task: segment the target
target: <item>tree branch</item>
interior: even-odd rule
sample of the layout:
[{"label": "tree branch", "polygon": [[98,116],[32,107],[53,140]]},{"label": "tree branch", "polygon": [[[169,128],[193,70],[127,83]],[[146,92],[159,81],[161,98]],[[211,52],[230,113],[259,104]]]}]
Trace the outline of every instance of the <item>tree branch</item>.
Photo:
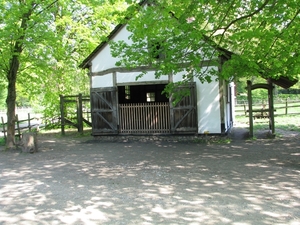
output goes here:
[{"label": "tree branch", "polygon": [[[280,36],[284,33],[284,29],[282,29],[282,30],[278,36],[277,35],[273,42],[269,49],[270,50],[266,53],[265,58],[267,57],[275,45],[275,44],[278,40]],[[285,29],[288,29],[289,27],[295,20],[299,14],[300,13],[300,9],[299,8],[295,15],[291,20],[285,27]]]},{"label": "tree branch", "polygon": [[[220,25],[224,22],[230,11],[235,2],[234,0],[233,0],[229,7],[228,8],[223,18],[220,22]],[[216,28],[214,32],[212,32],[212,35],[211,33],[210,37],[214,35],[219,29],[221,29],[219,26],[217,29]]]},{"label": "tree branch", "polygon": [[260,6],[262,7],[260,7],[251,13],[240,17],[230,22],[227,26],[223,28],[224,30],[223,34],[224,33],[230,28],[230,26],[239,21],[242,20],[246,19],[253,16],[263,10],[269,2],[271,0],[267,0]]},{"label": "tree branch", "polygon": [[50,4],[40,11],[35,14],[38,15],[39,15],[43,12],[50,8],[56,3],[59,1],[57,0],[54,1]]}]

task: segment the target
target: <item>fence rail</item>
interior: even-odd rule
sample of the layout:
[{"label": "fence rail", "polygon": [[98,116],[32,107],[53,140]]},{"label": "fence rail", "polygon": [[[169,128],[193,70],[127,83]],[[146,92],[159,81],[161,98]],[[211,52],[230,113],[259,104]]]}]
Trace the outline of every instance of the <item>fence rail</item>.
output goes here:
[{"label": "fence rail", "polygon": [[120,133],[170,133],[170,126],[169,103],[140,103],[136,104],[119,104]]},{"label": "fence rail", "polygon": [[[90,102],[90,97],[88,96],[84,96],[81,94],[77,94],[79,95],[74,95],[66,96],[60,95],[60,107],[61,117],[60,115],[61,123],[61,132],[64,136],[65,132],[65,126],[72,126],[77,128],[78,132],[82,133],[83,131],[84,123],[88,125],[88,126],[92,126],[92,124],[89,117],[90,113],[89,111],[84,112],[83,102]],[[83,117],[84,113],[88,117],[86,118]],[[72,111],[74,111],[77,113],[72,113]]]},{"label": "fence rail", "polygon": [[[290,100],[286,99],[288,100],[274,102],[274,105],[275,115],[281,115],[296,114],[300,114],[300,101],[294,101]],[[235,109],[236,116],[247,116],[248,114],[248,110],[249,108],[247,103],[246,102],[243,104],[236,104]],[[253,104],[253,107],[254,111],[266,111],[267,108],[268,110],[269,105],[264,102],[260,103],[262,104]]]},{"label": "fence rail", "polygon": [[[18,115],[16,115],[16,123],[15,128],[16,134],[14,135],[20,139],[23,131],[32,131],[30,130],[35,129],[38,131],[41,127],[42,126],[41,121],[39,118],[31,117],[30,113],[28,113],[28,117],[27,119],[19,120]],[[1,124],[2,132],[4,136],[4,139],[6,139],[7,133],[7,121],[6,123],[3,117],[1,117]]]}]

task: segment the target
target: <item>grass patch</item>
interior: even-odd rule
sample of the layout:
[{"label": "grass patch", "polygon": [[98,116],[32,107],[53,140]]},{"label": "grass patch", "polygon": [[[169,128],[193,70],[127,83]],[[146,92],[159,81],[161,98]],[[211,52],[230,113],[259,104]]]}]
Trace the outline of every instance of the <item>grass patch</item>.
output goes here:
[{"label": "grass patch", "polygon": [[193,140],[194,143],[203,144],[227,144],[231,143],[231,139],[226,137],[215,135],[217,136],[204,136],[200,138],[197,138]]},{"label": "grass patch", "polygon": [[[300,132],[300,119],[299,115],[281,115],[279,116],[275,116],[275,132],[277,128],[278,129],[279,129],[287,131],[295,131]],[[253,120],[254,132],[260,130],[269,130],[269,119],[265,118],[266,119],[257,119]],[[249,125],[249,118],[244,116],[236,116],[236,122],[242,124],[247,124],[248,127]]]},{"label": "grass patch", "polygon": [[67,128],[69,129],[65,129],[65,135],[62,135],[61,130],[62,129],[44,129],[39,132],[39,135],[42,136],[52,136],[57,138],[64,137],[70,137],[79,138],[91,136],[91,129],[86,129],[82,132],[84,133],[79,133],[76,128]]},{"label": "grass patch", "polygon": [[1,137],[0,140],[0,146],[4,146],[5,145],[5,141],[4,137]]}]

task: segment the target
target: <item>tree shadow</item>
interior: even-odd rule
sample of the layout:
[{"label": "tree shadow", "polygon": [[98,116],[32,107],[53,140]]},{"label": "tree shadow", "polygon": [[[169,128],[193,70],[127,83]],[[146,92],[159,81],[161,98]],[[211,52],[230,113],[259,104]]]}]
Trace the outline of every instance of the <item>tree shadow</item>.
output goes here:
[{"label": "tree shadow", "polygon": [[177,143],[156,141],[144,143],[136,142],[101,142],[76,139],[59,139],[50,137],[41,141],[40,152],[36,154],[1,152],[0,161],[1,174],[0,181],[0,224],[21,224],[26,222],[30,224],[291,224],[300,222],[299,159],[300,155],[299,144],[296,140],[284,142],[277,140],[243,141],[222,145],[210,145],[195,143]]}]

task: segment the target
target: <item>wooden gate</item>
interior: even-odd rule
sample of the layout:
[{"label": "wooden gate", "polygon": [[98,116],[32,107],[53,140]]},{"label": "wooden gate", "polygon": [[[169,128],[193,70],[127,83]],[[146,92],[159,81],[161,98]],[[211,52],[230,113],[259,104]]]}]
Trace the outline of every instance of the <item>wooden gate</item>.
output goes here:
[{"label": "wooden gate", "polygon": [[119,106],[119,113],[120,129],[120,133],[124,133],[131,134],[136,133],[140,134],[149,133],[170,133],[170,110],[169,103],[158,103],[152,102],[154,103],[143,103],[121,104]]},{"label": "wooden gate", "polygon": [[197,117],[196,96],[196,83],[190,83],[186,86],[179,87],[179,89],[186,89],[190,90],[190,95],[182,98],[175,106],[171,105],[170,113],[171,127],[171,132],[174,133],[197,133],[198,126],[197,121]]},{"label": "wooden gate", "polygon": [[92,135],[113,134],[118,134],[118,125],[117,127],[118,122],[117,111],[117,87],[111,87],[109,88],[95,88],[91,89],[91,101],[92,123]]}]

